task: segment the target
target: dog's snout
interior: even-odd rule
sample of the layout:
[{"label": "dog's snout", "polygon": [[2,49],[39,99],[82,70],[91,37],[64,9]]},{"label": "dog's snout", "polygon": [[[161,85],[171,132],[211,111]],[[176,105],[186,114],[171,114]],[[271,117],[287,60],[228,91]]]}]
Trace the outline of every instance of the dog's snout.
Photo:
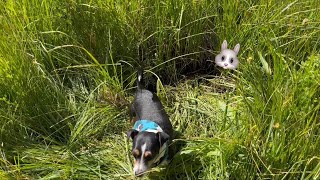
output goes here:
[{"label": "dog's snout", "polygon": [[144,176],[142,175],[148,170],[146,169],[137,169],[135,170],[134,171],[134,175],[138,177]]},{"label": "dog's snout", "polygon": [[135,176],[140,177],[144,174],[142,173],[144,172],[136,171],[134,172]]},{"label": "dog's snout", "polygon": [[227,62],[226,64],[225,62],[224,66],[228,66]]},{"label": "dog's snout", "polygon": [[134,175],[138,177],[142,176],[142,175],[150,168],[145,165],[147,164],[144,164],[144,163],[140,161],[136,161],[135,165],[134,163],[134,169],[133,167],[134,173]]}]

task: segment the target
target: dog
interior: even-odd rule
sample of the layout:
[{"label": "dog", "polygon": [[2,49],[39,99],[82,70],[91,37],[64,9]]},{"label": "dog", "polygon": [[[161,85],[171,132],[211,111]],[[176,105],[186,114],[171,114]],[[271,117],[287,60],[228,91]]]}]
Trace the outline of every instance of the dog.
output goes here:
[{"label": "dog", "polygon": [[235,49],[229,49],[227,48],[228,44],[226,40],[224,40],[221,46],[221,51],[215,58],[215,63],[219,66],[225,69],[233,69],[233,70],[237,68],[239,64],[239,61],[237,56],[239,52],[240,48],[240,44],[239,43],[233,48]]},{"label": "dog", "polygon": [[172,135],[173,131],[172,125],[164,108],[157,95],[154,93],[146,89],[143,80],[143,70],[139,70],[137,74],[137,87],[133,103],[131,105],[131,111],[135,116],[135,120],[133,128],[127,132],[127,136],[133,140],[132,149],[132,154],[134,158],[134,165],[133,169],[135,176],[141,176],[153,167],[160,165],[168,160],[168,150]]}]

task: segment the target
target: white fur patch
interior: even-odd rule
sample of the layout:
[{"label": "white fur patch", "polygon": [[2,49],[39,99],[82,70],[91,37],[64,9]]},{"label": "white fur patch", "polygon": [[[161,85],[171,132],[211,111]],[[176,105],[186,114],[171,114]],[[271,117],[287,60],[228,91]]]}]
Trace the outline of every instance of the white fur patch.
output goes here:
[{"label": "white fur patch", "polygon": [[136,175],[137,174],[138,174],[146,170],[147,168],[145,164],[144,163],[144,156],[146,149],[146,145],[147,147],[146,143],[142,145],[141,148],[141,156],[139,162],[134,165],[134,169],[133,169]]}]

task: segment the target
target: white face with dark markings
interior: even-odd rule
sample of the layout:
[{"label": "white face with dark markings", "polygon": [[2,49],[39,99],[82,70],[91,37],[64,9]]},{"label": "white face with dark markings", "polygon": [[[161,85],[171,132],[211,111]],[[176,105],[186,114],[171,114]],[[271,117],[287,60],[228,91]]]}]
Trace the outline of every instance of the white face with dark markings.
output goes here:
[{"label": "white face with dark markings", "polygon": [[224,40],[221,46],[221,51],[215,58],[215,63],[219,66],[225,69],[235,69],[238,67],[239,63],[237,56],[238,53],[240,49],[240,44],[237,44],[234,48],[233,50],[229,49],[227,49],[227,42],[228,41]]},{"label": "white face with dark markings", "polygon": [[141,176],[149,170],[154,166],[154,161],[158,155],[159,153],[160,146],[159,137],[160,136],[155,133],[147,132],[142,132],[140,133],[134,137],[133,141],[133,145],[132,154],[134,157],[134,166],[133,170],[135,175],[137,176]]}]

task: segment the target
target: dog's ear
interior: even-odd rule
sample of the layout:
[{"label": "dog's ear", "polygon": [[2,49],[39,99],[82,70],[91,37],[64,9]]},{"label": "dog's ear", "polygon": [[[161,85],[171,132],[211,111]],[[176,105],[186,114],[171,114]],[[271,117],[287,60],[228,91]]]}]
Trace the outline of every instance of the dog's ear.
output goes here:
[{"label": "dog's ear", "polygon": [[127,132],[127,137],[132,139],[140,132],[134,129],[132,129]]},{"label": "dog's ear", "polygon": [[167,141],[168,141],[170,136],[166,133],[164,132],[159,132],[157,133],[159,137],[160,146],[161,146]]},{"label": "dog's ear", "polygon": [[236,56],[239,52],[240,48],[240,44],[239,43],[237,44],[236,45],[234,48],[234,52],[236,53]]}]

